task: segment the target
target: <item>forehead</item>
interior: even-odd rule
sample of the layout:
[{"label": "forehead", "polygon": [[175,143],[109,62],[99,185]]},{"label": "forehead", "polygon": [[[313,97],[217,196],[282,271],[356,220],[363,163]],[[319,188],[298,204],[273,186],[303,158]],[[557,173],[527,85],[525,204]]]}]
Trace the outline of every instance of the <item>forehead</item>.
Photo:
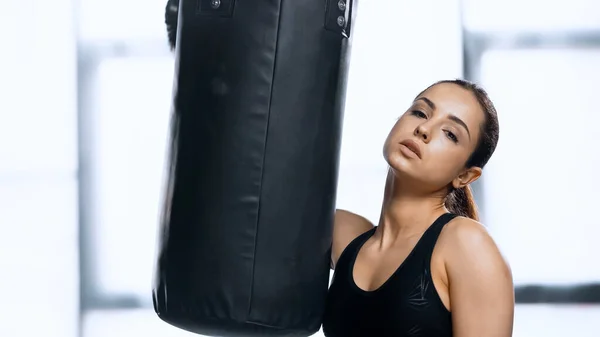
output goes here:
[{"label": "forehead", "polygon": [[436,114],[449,115],[453,115],[464,121],[472,132],[478,133],[479,127],[484,121],[484,114],[482,109],[474,94],[470,91],[452,83],[441,83],[431,87],[422,93],[419,97],[426,97],[435,104]]}]

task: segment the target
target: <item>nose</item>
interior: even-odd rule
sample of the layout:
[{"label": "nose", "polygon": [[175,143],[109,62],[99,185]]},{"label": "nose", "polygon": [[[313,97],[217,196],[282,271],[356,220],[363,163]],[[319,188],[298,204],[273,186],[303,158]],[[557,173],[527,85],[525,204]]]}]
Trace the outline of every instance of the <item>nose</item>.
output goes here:
[{"label": "nose", "polygon": [[430,134],[429,130],[425,124],[426,123],[421,123],[416,127],[414,131],[414,135],[420,138],[425,142],[427,143],[430,139]]}]

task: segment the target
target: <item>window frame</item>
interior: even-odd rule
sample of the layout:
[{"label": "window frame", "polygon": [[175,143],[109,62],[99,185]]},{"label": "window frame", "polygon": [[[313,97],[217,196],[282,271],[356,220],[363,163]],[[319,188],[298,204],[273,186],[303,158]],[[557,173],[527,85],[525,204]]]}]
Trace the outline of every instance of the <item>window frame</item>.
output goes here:
[{"label": "window frame", "polygon": [[[108,310],[148,308],[152,306],[150,296],[142,298],[134,294],[115,294],[102,292],[96,284],[97,280],[95,273],[95,243],[93,237],[93,230],[96,225],[91,205],[94,201],[92,170],[95,163],[90,155],[93,142],[93,119],[95,112],[94,95],[97,78],[97,71],[101,63],[111,58],[158,57],[174,57],[167,44],[166,38],[153,40],[79,41],[77,51],[77,81],[79,89],[77,95],[79,181],[78,185],[80,272],[80,307],[82,315],[89,310]],[[600,31],[579,31],[556,33],[544,33],[527,32],[515,34],[499,33],[471,32],[463,28],[463,78],[477,82],[480,78],[481,59],[485,52],[494,49],[571,48],[600,48]],[[518,304],[545,303],[573,304],[578,303],[600,303],[600,283],[586,283],[561,286],[539,284],[521,285],[515,288],[516,301]],[[485,205],[482,194],[484,176],[481,180],[473,185],[474,192],[479,205]],[[485,214],[485,209],[481,206],[481,211]]]},{"label": "window frame", "polygon": [[77,79],[78,87],[77,100],[78,138],[79,148],[78,153],[79,175],[78,191],[80,269],[80,311],[83,316],[88,310],[112,310],[148,308],[152,306],[151,295],[141,299],[137,294],[119,294],[103,292],[98,286],[98,279],[96,273],[96,243],[93,236],[96,224],[93,206],[95,195],[93,177],[93,172],[95,164],[92,154],[94,142],[94,117],[97,112],[95,108],[95,95],[98,78],[98,69],[103,62],[115,58],[142,58],[173,57],[166,40],[157,38],[152,40],[79,41],[77,51]]},{"label": "window frame", "polygon": [[[463,75],[465,79],[475,82],[479,82],[481,78],[480,70],[482,57],[489,50],[549,49],[554,48],[577,49],[593,48],[600,50],[600,30],[580,31],[550,32],[495,33],[469,31],[463,27]],[[515,299],[517,304],[567,304],[590,303],[600,303],[600,282],[590,282],[564,285],[530,284],[515,286]],[[483,197],[485,175],[479,180],[473,184],[474,195],[481,212],[485,213],[485,201]]]}]

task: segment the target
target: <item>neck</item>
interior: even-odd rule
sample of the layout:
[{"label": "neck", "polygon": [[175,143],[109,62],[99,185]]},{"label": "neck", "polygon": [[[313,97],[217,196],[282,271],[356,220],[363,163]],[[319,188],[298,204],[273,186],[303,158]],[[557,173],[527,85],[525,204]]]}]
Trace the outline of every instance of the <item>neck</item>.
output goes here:
[{"label": "neck", "polygon": [[385,193],[379,223],[376,234],[381,247],[391,246],[398,241],[403,241],[422,234],[439,216],[447,212],[447,210],[444,205],[444,195],[442,190],[438,193],[421,194],[415,192],[406,184],[402,184],[400,179],[390,169],[386,180]]}]

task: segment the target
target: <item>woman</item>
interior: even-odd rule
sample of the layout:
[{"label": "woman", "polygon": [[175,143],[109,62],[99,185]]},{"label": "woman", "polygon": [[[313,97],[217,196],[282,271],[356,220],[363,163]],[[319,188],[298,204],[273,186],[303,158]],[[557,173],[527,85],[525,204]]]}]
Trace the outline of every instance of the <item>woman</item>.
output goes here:
[{"label": "woman", "polygon": [[499,128],[495,108],[484,90],[474,84],[461,80],[438,82],[419,94],[408,111],[401,116],[387,137],[383,150],[389,168],[379,225],[375,227],[364,217],[339,209],[336,214],[332,252],[332,267],[336,271],[329,292],[323,328],[326,337],[379,336],[464,337],[507,337],[512,335],[514,296],[511,272],[494,242],[480,223],[469,185],[481,176],[482,170],[494,151],[498,140]]}]

